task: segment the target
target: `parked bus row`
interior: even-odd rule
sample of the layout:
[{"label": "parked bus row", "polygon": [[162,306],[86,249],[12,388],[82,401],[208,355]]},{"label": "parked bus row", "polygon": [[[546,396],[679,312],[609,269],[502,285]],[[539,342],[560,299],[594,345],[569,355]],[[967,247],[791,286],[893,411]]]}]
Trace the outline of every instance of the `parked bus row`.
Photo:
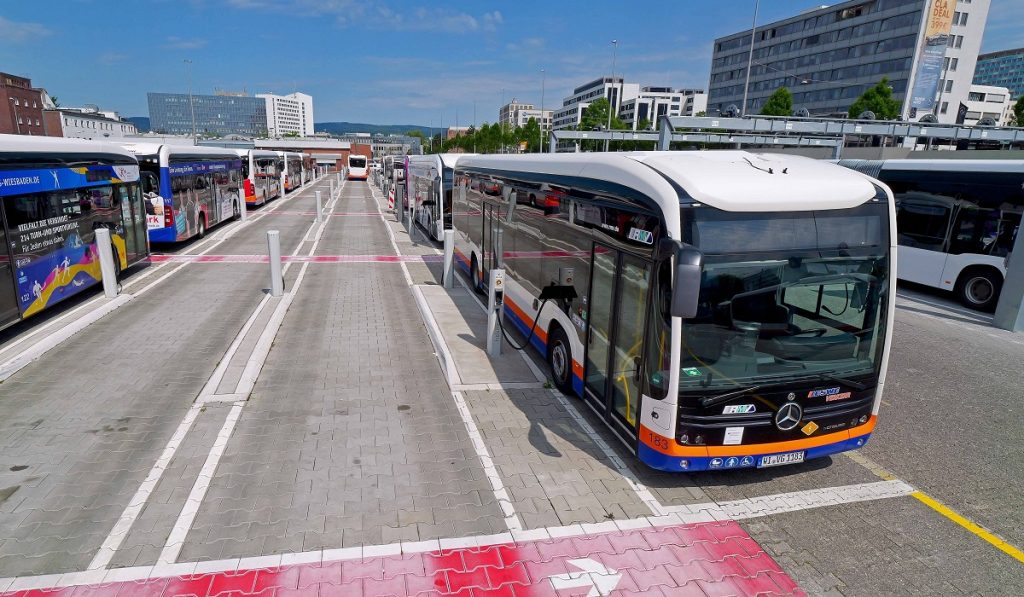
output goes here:
[{"label": "parked bus row", "polygon": [[0,135],[0,329],[34,314],[98,283],[101,278],[94,235],[97,228],[110,228],[116,273],[149,257],[149,243],[173,243],[203,236],[210,227],[240,216],[241,201],[255,207],[282,195],[282,183],[285,191],[294,190],[312,178],[312,161],[301,154],[258,150],[238,150],[199,146],[136,143],[128,144],[6,135]]}]

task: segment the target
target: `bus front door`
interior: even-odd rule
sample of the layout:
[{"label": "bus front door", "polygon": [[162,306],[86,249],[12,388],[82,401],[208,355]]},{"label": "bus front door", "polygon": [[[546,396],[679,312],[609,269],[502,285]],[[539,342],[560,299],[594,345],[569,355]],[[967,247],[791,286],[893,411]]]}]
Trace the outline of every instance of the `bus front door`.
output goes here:
[{"label": "bus front door", "polygon": [[13,266],[8,249],[8,240],[2,218],[0,218],[0,251],[0,329],[20,319],[20,312],[17,294],[17,289]]},{"label": "bus front door", "polygon": [[608,419],[632,436],[636,434],[641,397],[643,341],[652,267],[648,262],[603,245],[595,244],[593,249],[591,283],[587,316],[588,326],[585,362],[585,394]]}]

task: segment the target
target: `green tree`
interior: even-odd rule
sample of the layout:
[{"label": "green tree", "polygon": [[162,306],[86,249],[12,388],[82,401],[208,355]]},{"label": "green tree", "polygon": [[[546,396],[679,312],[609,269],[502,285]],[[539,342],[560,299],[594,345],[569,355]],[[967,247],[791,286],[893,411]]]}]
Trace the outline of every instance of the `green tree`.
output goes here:
[{"label": "green tree", "polygon": [[872,111],[877,119],[882,120],[890,120],[898,118],[900,113],[900,103],[892,97],[892,89],[889,85],[888,78],[883,77],[879,83],[865,91],[849,108],[849,118],[856,118],[865,111]]},{"label": "green tree", "polygon": [[523,140],[527,141],[528,146],[527,149],[528,152],[540,152],[542,143],[540,126],[536,119],[531,117],[522,129]]},{"label": "green tree", "polygon": [[[583,111],[580,122],[577,126],[577,130],[586,131],[605,130],[608,126],[608,120],[610,104],[606,98],[601,98],[589,104]],[[583,140],[580,145],[584,150],[595,151],[603,150],[604,140]],[[620,118],[612,116],[610,130],[625,130],[630,129]],[[621,149],[621,142],[610,143],[609,149],[613,151]]]},{"label": "green tree", "polygon": [[283,134],[282,137],[287,138],[296,138],[300,136],[299,133],[295,132],[290,132]]},{"label": "green tree", "polygon": [[1022,95],[1016,102],[1013,107],[1013,126],[1024,126],[1024,95]]},{"label": "green tree", "polygon": [[778,116],[791,116],[793,107],[793,97],[791,92],[784,86],[779,88],[767,99],[760,112],[761,115]]}]

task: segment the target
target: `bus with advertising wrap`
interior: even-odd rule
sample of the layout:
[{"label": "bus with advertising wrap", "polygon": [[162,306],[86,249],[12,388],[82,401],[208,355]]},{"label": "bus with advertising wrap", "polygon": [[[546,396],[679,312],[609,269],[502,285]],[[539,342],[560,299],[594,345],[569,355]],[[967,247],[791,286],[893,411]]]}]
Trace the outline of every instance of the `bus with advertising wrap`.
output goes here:
[{"label": "bus with advertising wrap", "polygon": [[410,197],[413,203],[414,218],[428,233],[435,240],[444,241],[444,231],[452,228],[452,207],[453,169],[458,160],[473,154],[430,154],[409,156],[406,177]]},{"label": "bus with advertising wrap", "polygon": [[278,158],[276,152],[272,151],[252,149],[248,150],[242,149],[236,151],[242,162],[242,175],[244,182],[244,191],[246,206],[251,207],[260,206],[281,195],[280,176],[277,167]]},{"label": "bus with advertising wrap", "polygon": [[504,269],[504,329],[516,328],[546,359],[554,386],[583,399],[646,465],[666,472],[772,467],[862,447],[874,429],[885,379],[894,315],[896,249],[894,203],[889,189],[874,179],[836,165],[794,156],[758,155],[737,151],[566,154],[464,157],[456,164],[454,218],[457,264],[477,290],[485,287],[492,268]]},{"label": "bus with advertising wrap", "polygon": [[242,161],[234,150],[212,147],[142,143],[124,145],[138,160],[143,194],[147,204],[147,223],[150,242],[163,243],[181,242],[194,237],[203,237],[208,229],[224,221],[240,217],[240,205],[243,189]]},{"label": "bus with advertising wrap", "polygon": [[1006,261],[1013,249],[1024,212],[1024,160],[1008,159],[960,159],[840,160],[840,164],[877,178],[891,188],[896,201],[900,279],[952,292],[965,307],[985,311],[995,311],[1006,274]]},{"label": "bus with advertising wrap", "polygon": [[148,258],[149,253],[146,232],[146,210],[140,188],[138,163],[130,152],[111,143],[0,134],[0,329],[35,314],[100,282],[101,276],[95,231],[102,227],[110,230],[116,273]]}]

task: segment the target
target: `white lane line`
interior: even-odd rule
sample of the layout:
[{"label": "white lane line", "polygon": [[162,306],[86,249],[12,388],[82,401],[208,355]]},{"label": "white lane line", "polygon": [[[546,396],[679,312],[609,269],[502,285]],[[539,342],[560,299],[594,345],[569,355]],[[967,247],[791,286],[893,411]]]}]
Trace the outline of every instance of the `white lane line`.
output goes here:
[{"label": "white lane line", "polygon": [[913,487],[899,479],[894,479],[836,487],[830,487],[757,497],[749,499],[663,507],[668,514],[678,514],[686,523],[706,522],[714,520],[739,520],[780,514],[837,505],[907,496],[915,491]]},{"label": "white lane line", "polygon": [[[511,531],[521,531],[523,527],[506,489],[461,392],[453,390],[451,393],[460,416],[469,436],[472,445],[502,511],[507,528]],[[461,380],[456,369],[452,358],[438,326],[432,315],[421,290],[414,283],[404,262],[400,262],[407,284],[412,292],[431,340],[435,348],[435,352],[442,361],[442,368],[448,385],[461,384]],[[388,232],[391,243],[396,255],[402,255],[378,201],[374,197],[374,201],[383,224]]]},{"label": "white lane line", "polygon": [[240,401],[234,403],[214,443],[179,516],[167,539],[166,543],[158,559],[158,564],[173,564],[177,559],[215,473],[217,467],[239,418],[245,402]]},{"label": "white lane line", "polygon": [[978,320],[978,323],[992,323],[994,317],[977,311],[972,311],[954,306],[932,301],[913,295],[897,292],[896,296],[905,300],[924,304],[973,318]]},{"label": "white lane line", "polygon": [[[638,498],[642,502],[649,508],[654,515],[661,515],[667,513],[661,503],[612,448],[577,409],[575,404],[571,405],[565,395],[556,389],[550,387],[549,392],[559,404],[573,419],[584,435],[594,443]],[[548,382],[547,377],[535,364],[524,348],[517,351],[539,382]],[[458,281],[482,311],[486,312],[486,307],[481,300],[460,275],[455,275]]]},{"label": "white lane line", "polygon": [[[461,547],[482,547],[583,536],[715,521],[707,515],[692,515],[688,517],[674,514],[512,531],[494,534],[328,549],[198,562],[187,562],[57,574],[0,578],[0,591],[16,586],[21,590],[58,589],[87,584],[103,584],[197,574],[255,570],[302,562],[329,562],[404,554],[420,554]],[[805,492],[777,494],[733,502],[724,502],[740,514],[732,519],[725,511],[723,520],[755,518],[812,508],[908,496],[906,483],[880,482],[812,490],[823,494],[817,498]],[[743,508],[738,504],[748,502],[765,508]],[[696,506],[715,507],[719,504],[701,504]]]},{"label": "white lane line", "polygon": [[161,454],[143,482],[136,492],[88,566],[88,570],[106,569],[144,507],[160,479],[185,437],[200,412],[200,408],[190,408],[170,439]]},{"label": "white lane line", "polygon": [[[193,404],[186,413],[181,424],[150,471],[145,480],[107,537],[88,568],[93,570],[106,568],[137,519],[151,494],[176,452],[195,419],[205,406],[212,402],[220,402],[224,398],[215,398],[215,394],[203,392],[214,392],[238,347],[269,300],[269,296],[265,296],[261,301],[234,339],[228,350]],[[307,264],[303,264],[303,268],[293,288],[277,306],[279,310],[283,304],[286,308],[298,287]],[[296,246],[292,254],[297,254],[302,244],[302,240]],[[167,277],[173,272],[163,275],[161,280]],[[187,500],[183,510],[189,506]],[[216,384],[210,385],[216,377]],[[183,519],[179,513],[179,522]],[[206,249],[211,250],[216,244]],[[216,450],[216,443],[211,452]],[[273,316],[269,325],[274,322]],[[317,226],[315,222],[310,227]],[[283,321],[283,314],[279,319]],[[232,396],[238,393],[237,389]]]}]

